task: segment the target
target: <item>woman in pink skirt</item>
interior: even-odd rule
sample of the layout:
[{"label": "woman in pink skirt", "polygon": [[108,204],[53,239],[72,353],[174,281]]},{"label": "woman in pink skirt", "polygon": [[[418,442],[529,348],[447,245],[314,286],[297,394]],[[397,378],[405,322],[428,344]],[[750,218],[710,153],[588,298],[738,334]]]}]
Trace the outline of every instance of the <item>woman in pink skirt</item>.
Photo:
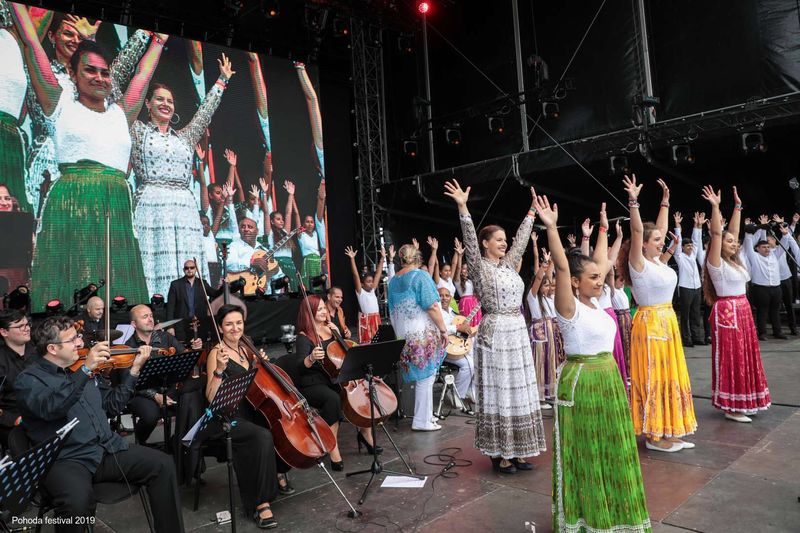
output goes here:
[{"label": "woman in pink skirt", "polygon": [[703,196],[712,206],[711,225],[711,237],[706,256],[704,291],[706,300],[712,307],[710,321],[712,332],[712,405],[724,412],[726,418],[739,422],[751,422],[749,416],[770,406],[770,396],[762,364],[759,345],[750,305],[745,295],[746,285],[750,278],[738,255],[738,235],[741,216],[742,203],[734,186],[734,208],[727,231],[722,231],[722,217],[720,211],[721,191],[714,192],[713,188],[705,186]]}]

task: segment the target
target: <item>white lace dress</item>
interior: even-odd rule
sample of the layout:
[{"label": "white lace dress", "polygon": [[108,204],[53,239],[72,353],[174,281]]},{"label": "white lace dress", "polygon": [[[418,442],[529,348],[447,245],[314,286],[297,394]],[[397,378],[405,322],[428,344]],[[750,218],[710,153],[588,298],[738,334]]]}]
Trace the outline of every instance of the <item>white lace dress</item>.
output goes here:
[{"label": "white lace dress", "polygon": [[166,133],[161,133],[153,123],[134,122],[131,128],[132,146],[131,161],[137,176],[141,181],[134,202],[134,227],[137,233],[149,293],[166,295],[171,281],[183,275],[183,264],[187,259],[196,258],[201,276],[208,277],[208,261],[203,243],[203,230],[194,196],[190,188],[192,181],[192,160],[195,146],[210,122],[213,114],[219,104],[223,92],[219,85],[215,84],[187,126],[177,131],[170,128]]},{"label": "white lace dress", "polygon": [[475,372],[477,395],[477,417],[475,445],[484,455],[509,459],[535,456],[546,450],[546,445],[540,410],[534,361],[529,336],[521,310],[525,285],[515,268],[526,248],[533,222],[531,217],[525,217],[507,254],[497,265],[481,257],[476,233],[471,217],[462,215],[461,220],[469,278],[473,281],[475,293],[481,303],[483,315],[474,347]]}]

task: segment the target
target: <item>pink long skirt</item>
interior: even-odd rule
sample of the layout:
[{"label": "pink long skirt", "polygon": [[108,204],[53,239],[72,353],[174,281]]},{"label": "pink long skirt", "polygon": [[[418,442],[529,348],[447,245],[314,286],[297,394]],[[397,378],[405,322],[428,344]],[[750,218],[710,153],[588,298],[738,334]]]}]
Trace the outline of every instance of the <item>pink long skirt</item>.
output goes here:
[{"label": "pink long skirt", "polygon": [[[477,298],[473,295],[468,295],[460,298],[458,303],[459,313],[463,316],[468,316],[474,307],[479,303]],[[470,326],[475,327],[480,323],[482,316],[482,312],[480,309],[470,321]]]},{"label": "pink long skirt", "polygon": [[605,312],[614,319],[614,323],[616,332],[615,334],[614,349],[613,353],[615,361],[618,367],[624,384],[628,389],[628,376],[625,361],[625,353],[617,321],[617,314],[613,308],[606,308]]},{"label": "pink long skirt", "polygon": [[741,412],[765,410],[770,406],[771,400],[762,363],[757,335],[750,305],[745,295],[730,297],[722,297],[717,300],[711,310],[710,323],[712,331],[712,406],[727,412]]}]

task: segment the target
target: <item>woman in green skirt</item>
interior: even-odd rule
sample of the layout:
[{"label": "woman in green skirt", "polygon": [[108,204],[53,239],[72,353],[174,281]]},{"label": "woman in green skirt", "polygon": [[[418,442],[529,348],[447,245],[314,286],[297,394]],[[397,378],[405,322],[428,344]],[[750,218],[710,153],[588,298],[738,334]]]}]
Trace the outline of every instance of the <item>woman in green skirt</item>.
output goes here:
[{"label": "woman in green skirt", "polygon": [[43,213],[32,266],[31,305],[34,311],[41,311],[49,299],[71,302],[74,290],[105,277],[105,213],[109,212],[111,246],[110,283],[112,294],[125,296],[130,302],[146,302],[148,297],[138,244],[133,232],[129,189],[125,180],[131,148],[129,128],[141,109],[148,84],[162,51],[167,35],[155,34],[125,94],[119,102],[109,103],[111,89],[110,62],[104,50],[92,41],[81,41],[71,59],[72,77],[77,89],[77,96],[63,91],[51,68],[26,9],[18,4],[11,4],[24,48],[24,55],[33,88],[45,114],[54,124],[54,145],[61,176],[50,191]]},{"label": "woman in green skirt", "polygon": [[608,223],[604,203],[601,208],[599,233],[592,258],[579,254],[567,256],[561,243],[557,227],[557,205],[551,207],[546,197],[535,197],[534,206],[547,229],[550,250],[556,271],[555,307],[567,357],[558,375],[554,427],[553,491],[553,529],[558,532],[650,532],[651,526],[647,510],[636,442],[624,385],[613,357],[613,349],[616,329],[612,318],[597,303],[609,268],[607,234]]}]

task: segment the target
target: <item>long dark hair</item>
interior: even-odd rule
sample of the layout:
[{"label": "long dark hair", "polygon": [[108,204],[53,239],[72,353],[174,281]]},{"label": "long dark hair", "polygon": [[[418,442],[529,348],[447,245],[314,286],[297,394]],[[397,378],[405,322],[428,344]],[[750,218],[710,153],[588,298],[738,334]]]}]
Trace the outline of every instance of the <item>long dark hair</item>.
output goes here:
[{"label": "long dark hair", "polygon": [[[710,277],[708,265],[708,254],[706,254],[706,259],[703,270],[703,297],[707,304],[711,306],[719,299],[713,283]],[[729,258],[725,258],[721,251],[720,256],[721,260],[726,262],[733,267],[745,268],[744,267],[738,252],[734,254]],[[726,235],[734,235],[727,231],[722,231],[721,239],[724,239]]]},{"label": "long dark hair", "polygon": [[585,272],[587,263],[596,263],[593,258],[592,258],[579,252],[573,252],[567,255],[570,277],[579,278]]},{"label": "long dark hair", "polygon": [[92,53],[98,55],[104,59],[109,67],[109,69],[112,62],[111,57],[105,48],[93,41],[83,39],[77,47],[70,60],[70,66],[73,74],[77,74],[81,56]]}]

